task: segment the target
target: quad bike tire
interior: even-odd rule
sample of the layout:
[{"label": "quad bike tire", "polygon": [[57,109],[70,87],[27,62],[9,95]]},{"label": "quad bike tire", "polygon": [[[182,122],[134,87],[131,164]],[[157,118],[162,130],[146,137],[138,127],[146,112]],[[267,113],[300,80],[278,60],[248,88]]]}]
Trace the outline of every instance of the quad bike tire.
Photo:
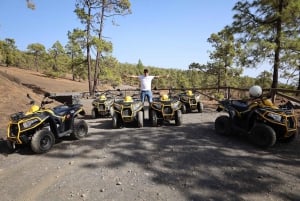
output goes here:
[{"label": "quad bike tire", "polygon": [[91,113],[91,117],[94,119],[98,118],[99,114],[98,115],[98,110],[94,108],[95,109],[92,109]]},{"label": "quad bike tire", "polygon": [[151,122],[153,127],[157,127],[158,125],[158,121],[157,114],[155,110],[151,110]]},{"label": "quad bike tire", "polygon": [[113,113],[112,120],[112,127],[115,129],[123,127],[121,126],[122,124],[120,115],[117,113]]},{"label": "quad bike tire", "polygon": [[273,128],[265,124],[260,123],[256,123],[251,130],[250,136],[249,136],[251,141],[256,145],[262,148],[266,148],[271,147],[276,143],[276,134]]},{"label": "quad bike tire", "polygon": [[139,111],[137,115],[138,119],[137,118],[138,122],[137,120],[138,126],[139,128],[143,127],[143,122],[144,118],[143,111]]},{"label": "quad bike tire", "polygon": [[31,147],[32,151],[38,154],[44,153],[49,151],[53,146],[55,143],[55,138],[54,134],[51,131],[44,129],[40,130],[38,130],[33,136],[31,142]]},{"label": "quad bike tire", "polygon": [[191,107],[189,106],[190,105],[186,106],[186,113],[191,113],[192,111]]},{"label": "quad bike tire", "polygon": [[201,102],[197,103],[197,109],[199,113],[202,113],[203,111],[203,103],[199,103]]},{"label": "quad bike tire", "polygon": [[186,114],[187,112],[186,105],[184,104],[182,104],[181,110],[182,114]]},{"label": "quad bike tire", "polygon": [[17,150],[25,146],[25,144],[17,144],[17,143],[12,141],[6,140],[6,146],[7,144],[6,149],[7,147],[6,152],[8,154],[9,154],[13,153]]},{"label": "quad bike tire", "polygon": [[88,127],[87,122],[82,119],[74,119],[73,130],[72,134],[71,132],[71,137],[76,140],[78,140],[82,138],[87,136],[88,132]]},{"label": "quad bike tire", "polygon": [[182,119],[183,115],[182,117],[182,111],[181,110],[177,110],[175,113],[175,125],[178,126],[182,125]]},{"label": "quad bike tire", "polygon": [[7,153],[9,154],[15,152],[16,148],[16,143],[8,140],[6,141],[7,149]]},{"label": "quad bike tire", "polygon": [[109,116],[112,117],[113,117],[114,111],[113,107],[110,107],[109,110]]},{"label": "quad bike tire", "polygon": [[231,122],[229,117],[224,115],[217,117],[217,119],[215,121],[215,129],[216,133],[220,135],[227,136],[231,135]]}]

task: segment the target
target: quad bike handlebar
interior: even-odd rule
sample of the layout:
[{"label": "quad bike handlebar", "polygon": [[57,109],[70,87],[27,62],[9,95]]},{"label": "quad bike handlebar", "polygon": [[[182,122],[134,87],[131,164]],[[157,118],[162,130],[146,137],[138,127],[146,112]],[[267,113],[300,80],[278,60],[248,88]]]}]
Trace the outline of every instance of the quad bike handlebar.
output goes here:
[{"label": "quad bike handlebar", "polygon": [[280,103],[279,108],[287,110],[294,110],[295,109],[295,105],[290,101],[283,101],[281,102],[285,104],[281,104]]},{"label": "quad bike handlebar", "polygon": [[50,104],[54,102],[55,101],[42,101],[42,105]]},{"label": "quad bike handlebar", "polygon": [[[44,96],[43,100],[41,102],[40,108],[45,108],[43,107],[47,104],[50,104],[54,102],[55,101],[50,100],[50,101],[44,99],[48,99],[46,98],[50,97],[50,93],[45,93]],[[35,104],[35,100],[29,95],[31,94],[27,94],[27,97],[30,101],[28,105],[33,105]]]}]

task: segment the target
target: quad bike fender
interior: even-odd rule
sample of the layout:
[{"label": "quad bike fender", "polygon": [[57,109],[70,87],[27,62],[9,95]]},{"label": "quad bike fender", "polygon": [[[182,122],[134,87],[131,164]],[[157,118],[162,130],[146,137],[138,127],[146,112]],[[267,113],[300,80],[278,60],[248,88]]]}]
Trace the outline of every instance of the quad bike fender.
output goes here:
[{"label": "quad bike fender", "polygon": [[224,107],[220,105],[219,105],[216,110],[218,112],[224,111]]},{"label": "quad bike fender", "polygon": [[70,122],[68,123],[65,121],[61,121],[63,120],[56,117],[52,117],[50,118],[49,119],[49,124],[51,132],[54,134],[55,138],[59,138],[61,137],[70,135],[73,131],[73,128],[75,117],[71,117],[73,118],[67,121]]},{"label": "quad bike fender", "polygon": [[182,103],[180,101],[176,101],[176,102],[171,103],[171,107],[172,107],[174,111],[180,110],[182,106]]},{"label": "quad bike fender", "polygon": [[228,113],[230,118],[232,119],[236,117],[237,116],[238,116],[237,112],[234,110],[229,110],[227,111]]},{"label": "quad bike fender", "polygon": [[255,110],[250,111],[248,114],[244,114],[248,116],[246,116],[246,121],[245,119],[247,127],[246,128],[248,131],[252,128],[257,121],[257,115]]},{"label": "quad bike fender", "polygon": [[64,122],[63,122],[62,118],[54,116],[50,116],[48,121],[51,132],[55,135],[56,139],[57,138],[60,132],[59,128],[61,128],[61,126],[62,126]]},{"label": "quad bike fender", "polygon": [[74,112],[72,116],[75,117],[79,115],[85,116],[84,115],[86,114],[85,110],[81,107],[77,108],[74,108],[75,111]]},{"label": "quad bike fender", "polygon": [[86,113],[84,109],[82,109],[77,113],[83,116],[85,116]]},{"label": "quad bike fender", "polygon": [[151,104],[151,109],[158,111],[162,111],[161,110],[163,106],[164,105],[160,102],[156,102]]},{"label": "quad bike fender", "polygon": [[239,112],[235,110],[233,108],[224,110],[225,111],[228,113],[230,120],[232,123],[232,127],[242,133],[249,133],[251,129],[257,120],[257,115],[255,111],[255,110],[244,112]]}]

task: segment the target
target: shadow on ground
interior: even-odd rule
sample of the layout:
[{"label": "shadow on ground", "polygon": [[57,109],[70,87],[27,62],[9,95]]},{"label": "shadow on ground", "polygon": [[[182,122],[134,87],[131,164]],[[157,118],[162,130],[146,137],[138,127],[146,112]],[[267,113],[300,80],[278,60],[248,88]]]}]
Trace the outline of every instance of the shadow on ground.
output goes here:
[{"label": "shadow on ground", "polygon": [[[147,122],[143,128],[128,127],[121,129],[111,129],[111,119],[93,120],[91,128],[100,130],[89,134],[91,135],[83,140],[65,142],[72,143],[72,147],[79,150],[81,146],[87,146],[90,148],[73,156],[85,158],[92,157],[88,154],[95,150],[106,149],[107,153],[110,157],[105,164],[90,161],[88,164],[83,164],[81,168],[88,168],[92,170],[104,166],[111,169],[118,169],[130,163],[137,165],[147,172],[151,172],[151,179],[154,183],[171,187],[178,190],[188,200],[244,200],[242,195],[249,194],[257,194],[271,192],[284,182],[280,176],[275,174],[270,173],[266,170],[272,168],[278,164],[278,168],[282,166],[300,167],[300,162],[299,157],[300,153],[299,142],[299,138],[294,142],[290,144],[283,144],[279,143],[267,150],[263,150],[254,146],[243,136],[228,137],[218,136],[214,131],[214,122],[186,123],[182,126],[176,126],[169,124],[153,128]],[[53,149],[59,150],[54,153],[48,152],[44,157],[71,158],[65,151],[67,144],[58,142]],[[277,192],[277,196],[284,200],[299,200],[299,193],[283,193]],[[4,147],[4,140],[0,140],[0,153],[6,154]],[[27,149],[19,154],[31,154]],[[300,179],[299,173],[287,173],[292,174]]]}]

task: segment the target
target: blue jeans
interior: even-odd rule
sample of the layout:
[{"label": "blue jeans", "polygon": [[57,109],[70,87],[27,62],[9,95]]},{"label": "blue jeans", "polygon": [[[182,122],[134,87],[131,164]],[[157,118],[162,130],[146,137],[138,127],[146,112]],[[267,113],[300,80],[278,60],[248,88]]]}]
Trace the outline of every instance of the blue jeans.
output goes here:
[{"label": "blue jeans", "polygon": [[145,101],[145,97],[147,97],[148,102],[152,102],[152,92],[149,90],[145,91],[141,91],[141,101],[144,102]]}]

